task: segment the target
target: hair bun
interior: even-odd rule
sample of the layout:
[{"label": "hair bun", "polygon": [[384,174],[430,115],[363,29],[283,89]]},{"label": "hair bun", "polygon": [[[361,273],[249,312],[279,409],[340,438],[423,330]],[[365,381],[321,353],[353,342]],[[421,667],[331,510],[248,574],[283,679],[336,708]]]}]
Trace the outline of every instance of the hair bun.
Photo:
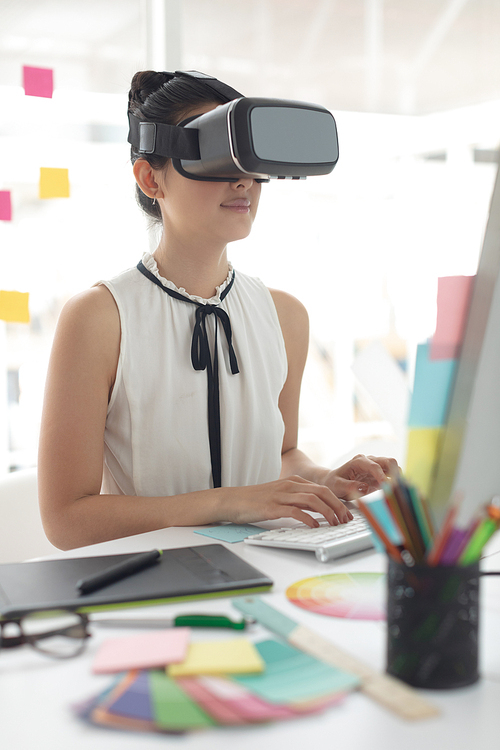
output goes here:
[{"label": "hair bun", "polygon": [[145,102],[148,96],[158,90],[162,85],[166,83],[174,77],[174,73],[150,71],[140,71],[133,76],[129,93],[129,105],[135,104],[139,106]]}]

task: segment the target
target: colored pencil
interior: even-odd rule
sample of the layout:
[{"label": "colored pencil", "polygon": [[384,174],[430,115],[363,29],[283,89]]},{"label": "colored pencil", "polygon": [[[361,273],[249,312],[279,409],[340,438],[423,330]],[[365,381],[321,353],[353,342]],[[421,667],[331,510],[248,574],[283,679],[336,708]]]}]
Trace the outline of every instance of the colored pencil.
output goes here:
[{"label": "colored pencil", "polygon": [[477,526],[468,543],[458,560],[458,565],[469,565],[479,560],[483,548],[498,528],[498,524],[494,519],[487,517]]},{"label": "colored pencil", "polygon": [[420,531],[426,552],[431,545],[433,540],[433,534],[429,524],[428,515],[425,511],[425,499],[420,494],[417,488],[412,485],[408,485],[408,491],[412,500],[412,502]]},{"label": "colored pencil", "polygon": [[403,559],[399,550],[391,541],[371,511],[367,507],[367,505],[358,499],[358,507],[360,511],[364,516],[383,544],[388,554],[398,563],[402,563]]},{"label": "colored pencil", "polygon": [[424,557],[426,548],[420,530],[415,510],[413,507],[410,495],[405,484],[401,482],[393,483],[393,490],[403,516],[415,550],[415,559],[417,562]]},{"label": "colored pencil", "polygon": [[457,495],[450,506],[446,515],[443,523],[434,540],[434,542],[426,557],[428,565],[433,566],[437,565],[439,561],[454,527],[454,522],[459,510],[461,499],[461,495]]},{"label": "colored pencil", "polygon": [[414,559],[417,557],[415,549],[410,534],[403,517],[393,490],[393,486],[386,483],[382,487],[385,500],[389,511],[397,528],[399,529],[404,541],[404,545],[411,554]]}]

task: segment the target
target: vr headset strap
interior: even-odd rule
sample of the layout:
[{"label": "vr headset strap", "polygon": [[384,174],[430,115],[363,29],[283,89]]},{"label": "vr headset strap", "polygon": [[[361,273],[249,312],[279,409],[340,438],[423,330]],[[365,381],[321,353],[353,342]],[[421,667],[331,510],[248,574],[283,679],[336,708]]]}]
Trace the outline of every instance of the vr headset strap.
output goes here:
[{"label": "vr headset strap", "polygon": [[142,153],[189,160],[199,160],[200,156],[198,140],[198,131],[194,129],[186,129],[182,127],[160,123],[152,123],[139,120],[135,115],[129,113],[129,129],[128,142]]},{"label": "vr headset strap", "polygon": [[214,91],[225,98],[229,101],[238,98],[242,98],[243,95],[230,86],[209,75],[194,70],[192,71],[175,71],[174,75],[190,77],[200,80]]},{"label": "vr headset strap", "polygon": [[[177,159],[192,160],[200,160],[198,130],[160,123],[154,123],[142,121],[133,114],[128,113],[129,129],[128,142],[142,153],[151,154]],[[233,99],[243,97],[240,93],[228,85],[209,75],[196,71],[175,71],[175,73],[166,73],[166,75],[190,77],[201,81],[215,92],[229,101]]]}]

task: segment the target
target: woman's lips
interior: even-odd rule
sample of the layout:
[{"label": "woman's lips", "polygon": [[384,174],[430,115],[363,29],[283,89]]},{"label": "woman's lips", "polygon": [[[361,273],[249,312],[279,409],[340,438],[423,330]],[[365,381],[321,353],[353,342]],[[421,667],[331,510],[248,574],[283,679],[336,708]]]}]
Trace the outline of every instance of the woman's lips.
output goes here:
[{"label": "woman's lips", "polygon": [[226,203],[222,203],[220,207],[231,210],[237,213],[248,213],[250,210],[250,201],[243,199],[237,199]]}]

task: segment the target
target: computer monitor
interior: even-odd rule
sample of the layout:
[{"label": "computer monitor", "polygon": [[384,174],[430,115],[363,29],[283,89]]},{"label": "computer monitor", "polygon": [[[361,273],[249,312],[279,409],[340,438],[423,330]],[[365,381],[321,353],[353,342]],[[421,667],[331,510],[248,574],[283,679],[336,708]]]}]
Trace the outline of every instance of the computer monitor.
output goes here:
[{"label": "computer monitor", "polygon": [[476,277],[474,281],[461,350],[430,496],[430,500],[437,518],[443,517],[448,502],[457,492],[462,494],[459,520],[468,521],[475,511],[500,493],[500,169],[493,190],[489,215]]}]

